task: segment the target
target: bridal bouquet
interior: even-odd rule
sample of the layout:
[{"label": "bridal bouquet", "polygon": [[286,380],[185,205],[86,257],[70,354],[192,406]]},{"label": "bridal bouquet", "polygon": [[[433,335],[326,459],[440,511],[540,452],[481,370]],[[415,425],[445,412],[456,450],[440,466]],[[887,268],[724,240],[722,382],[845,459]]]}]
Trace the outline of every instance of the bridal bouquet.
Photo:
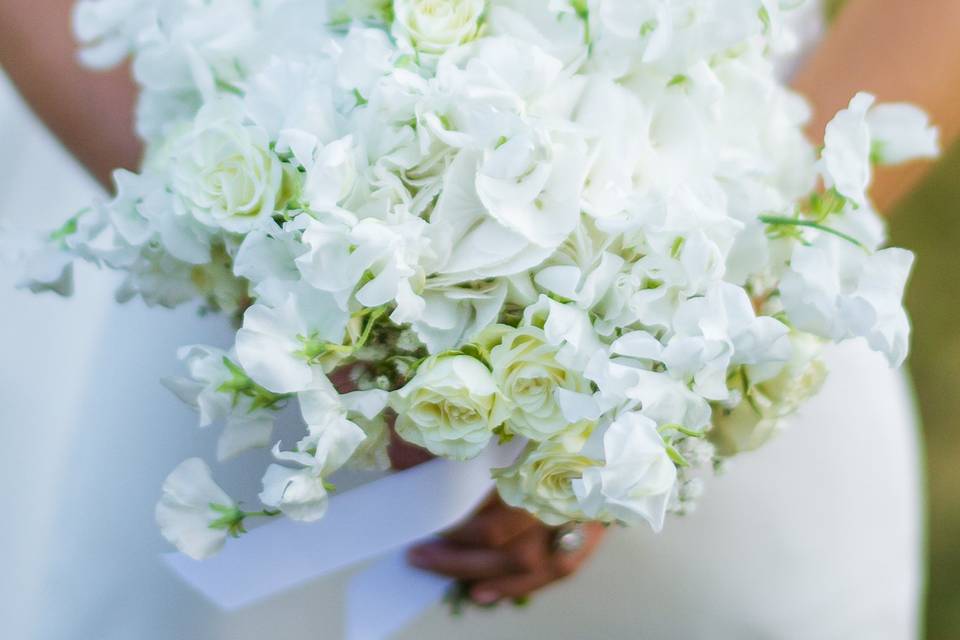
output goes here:
[{"label": "bridal bouquet", "polygon": [[[491,470],[502,499],[552,524],[586,520],[662,527],[666,513],[687,511],[700,492],[700,475],[732,455],[759,447],[816,391],[827,373],[819,355],[824,344],[860,337],[898,366],[908,352],[909,324],[901,302],[913,255],[884,245],[884,226],[866,196],[873,166],[937,154],[937,134],[923,113],[908,105],[875,105],[872,96],[860,93],[828,126],[821,150],[804,137],[809,108],[776,77],[774,62],[794,42],[784,18],[793,0],[80,0],[75,17],[86,63],[104,68],[129,57],[141,90],[137,126],[147,148],[141,172],[116,171],[116,197],[93,205],[50,234],[30,263],[31,287],[69,291],[70,261],[80,258],[127,274],[117,297],[170,307],[195,300],[238,319],[235,343],[229,350],[189,345],[181,353],[188,375],[167,384],[198,411],[201,426],[223,422],[219,458],[271,445],[276,462],[263,473],[262,511],[248,513],[215,484],[205,462],[190,459],[169,475],[156,514],[164,535],[183,552],[198,559],[214,553],[254,515],[317,521],[327,509],[331,475],[344,465],[384,468],[390,432],[439,456],[464,461],[514,438],[525,447],[511,466]],[[302,440],[276,443],[272,431],[278,411],[294,402],[303,416]]]}]

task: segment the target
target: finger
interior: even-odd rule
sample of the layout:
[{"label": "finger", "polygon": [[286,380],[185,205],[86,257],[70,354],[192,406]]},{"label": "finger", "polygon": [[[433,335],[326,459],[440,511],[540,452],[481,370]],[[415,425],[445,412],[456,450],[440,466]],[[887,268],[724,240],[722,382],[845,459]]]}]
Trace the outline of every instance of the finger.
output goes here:
[{"label": "finger", "polygon": [[444,541],[438,541],[415,547],[408,554],[408,560],[414,566],[438,574],[464,580],[473,580],[486,579],[503,576],[516,572],[518,568],[508,553],[501,550],[465,547]]},{"label": "finger", "polygon": [[592,523],[584,525],[585,540],[583,548],[573,553],[556,553],[549,549],[553,532],[544,528],[536,528],[524,534],[511,544],[509,550],[514,557],[516,563],[528,570],[521,574],[504,576],[480,581],[471,588],[471,598],[476,602],[483,605],[492,604],[504,598],[522,598],[530,595],[540,589],[575,573],[594,552],[604,537],[606,530],[601,524]]},{"label": "finger", "polygon": [[490,605],[506,598],[510,599],[523,598],[532,594],[553,582],[555,578],[547,569],[543,571],[505,576],[479,581],[470,588],[470,598],[479,605]]},{"label": "finger", "polygon": [[538,524],[537,520],[524,511],[509,508],[501,504],[495,503],[483,509],[468,520],[454,529],[443,534],[445,539],[464,545],[470,546],[494,548],[504,546],[521,534]]},{"label": "finger", "polygon": [[553,552],[552,561],[555,575],[558,579],[566,577],[578,571],[589,557],[594,553],[606,534],[606,527],[597,523],[582,524],[585,538],[583,547],[575,552]]}]

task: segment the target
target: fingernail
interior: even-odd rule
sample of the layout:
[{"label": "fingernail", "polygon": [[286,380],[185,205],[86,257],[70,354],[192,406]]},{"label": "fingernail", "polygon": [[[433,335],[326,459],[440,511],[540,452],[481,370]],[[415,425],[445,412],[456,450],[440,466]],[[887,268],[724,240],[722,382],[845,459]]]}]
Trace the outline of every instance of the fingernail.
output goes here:
[{"label": "fingernail", "polygon": [[489,605],[498,601],[500,597],[497,592],[483,588],[474,590],[471,594],[472,599],[479,605]]}]

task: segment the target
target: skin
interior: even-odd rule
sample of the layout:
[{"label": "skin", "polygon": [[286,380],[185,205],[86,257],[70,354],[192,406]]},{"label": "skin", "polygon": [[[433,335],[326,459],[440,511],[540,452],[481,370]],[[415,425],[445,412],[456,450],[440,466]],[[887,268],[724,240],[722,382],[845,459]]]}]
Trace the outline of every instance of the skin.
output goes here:
[{"label": "skin", "polygon": [[[960,3],[954,0],[853,0],[793,84],[811,100],[816,115],[808,130],[812,139],[821,140],[826,122],[860,89],[874,93],[883,101],[909,101],[924,107],[941,128],[945,149],[960,136],[960,20]],[[102,185],[109,189],[111,170],[117,167],[135,169],[143,150],[133,131],[133,113],[136,89],[125,67],[107,74],[87,72],[76,64],[68,20],[72,0],[0,0],[0,62],[37,114]],[[445,535],[442,541],[415,548],[409,560],[419,567],[469,582],[471,597],[481,605],[526,596],[578,571],[601,543],[605,530],[598,524],[585,524],[586,544],[579,552],[565,554],[552,551],[555,530],[491,496],[470,519]],[[930,163],[916,163],[903,168],[879,170],[872,193],[879,210],[888,210],[928,173]],[[390,452],[398,469],[425,461],[427,454],[395,440]]]}]

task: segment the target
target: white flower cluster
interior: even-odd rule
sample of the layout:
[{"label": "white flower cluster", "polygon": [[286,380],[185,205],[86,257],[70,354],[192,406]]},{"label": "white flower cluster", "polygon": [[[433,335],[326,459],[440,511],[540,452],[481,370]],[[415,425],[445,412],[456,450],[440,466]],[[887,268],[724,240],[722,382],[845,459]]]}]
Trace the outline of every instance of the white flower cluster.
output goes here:
[{"label": "white flower cluster", "polygon": [[[350,460],[382,465],[392,410],[399,436],[440,456],[468,460],[495,441],[521,438],[529,444],[513,466],[494,471],[502,497],[553,524],[577,519],[662,525],[666,511],[697,493],[693,470],[762,443],[822,382],[821,343],[862,337],[897,365],[905,358],[910,327],[900,301],[913,257],[899,249],[883,249],[883,225],[866,196],[873,166],[936,154],[936,132],[921,112],[907,105],[875,106],[861,94],[830,125],[820,153],[803,135],[809,109],[775,77],[773,61],[791,39],[783,19],[790,0],[80,0],[75,21],[89,63],[107,65],[129,55],[142,90],[138,126],[148,148],[141,174],[116,172],[117,193],[52,235],[41,282],[64,288],[63,252],[127,272],[121,295],[169,306],[195,299],[243,319],[231,352],[192,346],[183,353],[190,376],[169,384],[198,410],[203,424],[225,420],[220,457],[272,444],[272,422],[281,405],[299,403],[307,432],[290,450],[273,447],[277,462],[263,476],[264,514],[314,521],[326,511],[330,474]],[[172,475],[157,514],[170,540],[200,557],[219,547],[210,536],[242,533],[244,513],[207,486],[207,467],[192,462]],[[348,394],[329,380],[341,374],[354,385]]]}]

